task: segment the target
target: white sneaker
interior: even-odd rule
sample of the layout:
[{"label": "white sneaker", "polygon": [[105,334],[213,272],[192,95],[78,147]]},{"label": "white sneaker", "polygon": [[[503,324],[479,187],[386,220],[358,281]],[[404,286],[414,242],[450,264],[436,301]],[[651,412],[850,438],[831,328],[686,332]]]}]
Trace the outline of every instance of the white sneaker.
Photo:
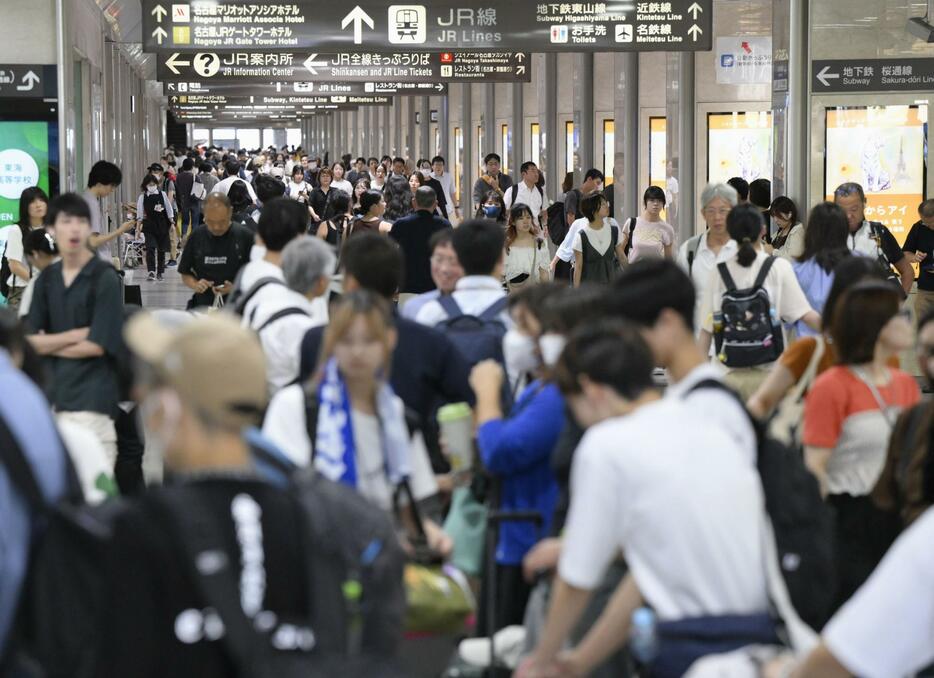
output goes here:
[{"label": "white sneaker", "polygon": [[156,280],[156,276],[155,272],[149,272],[147,276],[147,280],[150,281],[154,281]]},{"label": "white sneaker", "polygon": [[[522,658],[527,631],[523,626],[514,625],[506,627],[495,633],[493,639],[496,660],[511,670],[516,669]],[[464,640],[459,644],[458,652],[461,659],[472,666],[486,667],[490,665],[491,648],[490,638],[473,638]]]}]

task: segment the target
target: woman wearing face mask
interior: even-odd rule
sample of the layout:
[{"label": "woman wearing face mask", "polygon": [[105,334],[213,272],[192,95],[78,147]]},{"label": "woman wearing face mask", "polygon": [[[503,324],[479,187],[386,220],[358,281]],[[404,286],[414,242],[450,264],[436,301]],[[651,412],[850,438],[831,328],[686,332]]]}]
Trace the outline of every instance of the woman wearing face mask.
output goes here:
[{"label": "woman wearing face mask", "polygon": [[510,211],[509,224],[506,231],[504,270],[504,279],[509,292],[514,292],[524,287],[550,280],[549,252],[543,240],[535,235],[531,209],[526,205],[517,202]]},{"label": "woman wearing face mask", "polygon": [[[275,394],[266,415],[263,432],[299,466],[313,465],[318,471],[332,480],[354,488],[369,501],[387,512],[393,512],[395,491],[406,481],[416,501],[420,502],[435,495],[438,489],[421,433],[410,428],[402,401],[395,394],[386,379],[397,337],[389,304],[371,292],[357,291],[345,295],[333,311],[323,341],[320,364],[308,383],[289,386]],[[452,542],[436,523],[426,518],[423,523],[429,547],[444,556],[450,554]],[[398,515],[412,535],[412,515],[406,506]]]},{"label": "woman wearing face mask", "polygon": [[490,191],[483,202],[478,209],[475,215],[476,218],[484,218],[489,219],[501,224],[505,227],[506,223],[506,210],[502,195],[494,191]]},{"label": "woman wearing face mask", "polygon": [[165,256],[170,247],[169,229],[174,222],[174,212],[167,195],[160,190],[157,178],[151,174],[146,176],[141,185],[142,192],[137,200],[137,212],[142,218],[138,223],[146,241],[146,261],[149,281],[162,281],[165,268]]},{"label": "woman wearing face mask", "polygon": [[[511,313],[516,325],[504,338],[505,360],[512,370],[530,374],[533,380],[519,395],[508,417],[504,416],[500,404],[505,371],[494,361],[483,361],[472,370],[470,382],[476,397],[477,445],[483,465],[500,486],[500,509],[504,511],[536,511],[542,516],[542,523],[504,523],[500,529],[496,573],[497,607],[495,618],[499,625],[521,624],[530,589],[522,573],[522,561],[527,552],[549,532],[558,490],[550,460],[564,423],[564,401],[542,365],[541,350],[538,344],[542,334],[541,318],[546,299],[558,289],[556,285],[537,285],[522,291],[510,299]],[[483,623],[487,620],[482,601],[479,618]],[[485,629],[487,635],[497,629]]]}]

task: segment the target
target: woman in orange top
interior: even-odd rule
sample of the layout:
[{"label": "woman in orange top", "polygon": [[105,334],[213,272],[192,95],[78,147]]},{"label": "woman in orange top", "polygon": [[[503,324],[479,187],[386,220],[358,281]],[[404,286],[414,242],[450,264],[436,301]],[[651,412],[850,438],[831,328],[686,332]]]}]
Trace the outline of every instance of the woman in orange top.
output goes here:
[{"label": "woman in orange top", "polygon": [[[746,404],[753,416],[764,420],[770,415],[785,396],[799,381],[805,373],[818,346],[818,337],[806,337],[796,341],[787,348],[766,379]],[[820,339],[825,346],[817,367],[815,378],[837,363],[837,356],[828,332],[838,301],[845,291],[861,280],[872,279],[883,280],[878,263],[869,258],[860,256],[848,256],[834,270],[834,279],[822,313],[824,330]],[[899,367],[896,359],[894,367]]]}]

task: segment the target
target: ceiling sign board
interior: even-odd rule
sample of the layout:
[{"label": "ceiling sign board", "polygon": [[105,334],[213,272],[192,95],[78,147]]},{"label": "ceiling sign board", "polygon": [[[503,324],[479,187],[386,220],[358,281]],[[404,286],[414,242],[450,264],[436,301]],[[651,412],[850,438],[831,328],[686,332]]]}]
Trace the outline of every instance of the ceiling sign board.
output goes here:
[{"label": "ceiling sign board", "polygon": [[712,0],[669,0],[651,3],[634,0],[611,0],[573,3],[533,1],[497,3],[486,0],[422,0],[422,4],[397,4],[399,0],[360,0],[350,3],[297,0],[290,2],[270,2],[266,0],[189,0],[183,4],[143,0],[143,34],[145,51],[268,50],[291,50],[314,49],[337,51],[350,49],[385,50],[413,49],[426,50],[481,49],[511,51],[706,51],[712,49]]},{"label": "ceiling sign board", "polygon": [[0,98],[35,98],[40,99],[57,97],[57,78],[56,65],[38,65],[20,64],[14,65],[0,64]]},{"label": "ceiling sign board", "polygon": [[197,81],[207,85],[217,82],[244,83],[251,81],[313,82],[317,85],[323,81],[350,82],[420,82],[435,83],[439,81],[476,82],[529,82],[531,78],[530,56],[523,52],[457,52],[429,53],[419,52],[365,53],[360,52],[328,54],[309,52],[240,52],[160,53],[157,58],[157,80],[183,82]]},{"label": "ceiling sign board", "polygon": [[325,95],[336,94],[355,95],[412,96],[442,95],[447,93],[449,86],[445,83],[356,82],[352,83],[328,82],[304,82],[245,85],[241,84],[194,82],[168,82],[163,84],[163,93],[168,96],[179,94],[192,94],[234,96],[308,95],[312,94]]},{"label": "ceiling sign board", "polygon": [[392,103],[392,98],[383,96],[330,95],[320,96],[293,95],[277,96],[246,96],[234,97],[222,95],[178,95],[169,97],[169,105],[208,105],[226,107],[246,105],[265,106],[279,105],[293,108],[304,105],[317,105],[338,104],[360,106],[388,105]]},{"label": "ceiling sign board", "polygon": [[934,59],[916,58],[901,58],[897,59],[864,59],[816,60],[812,62],[812,92],[816,94],[828,92],[870,92],[929,91],[934,89]]}]

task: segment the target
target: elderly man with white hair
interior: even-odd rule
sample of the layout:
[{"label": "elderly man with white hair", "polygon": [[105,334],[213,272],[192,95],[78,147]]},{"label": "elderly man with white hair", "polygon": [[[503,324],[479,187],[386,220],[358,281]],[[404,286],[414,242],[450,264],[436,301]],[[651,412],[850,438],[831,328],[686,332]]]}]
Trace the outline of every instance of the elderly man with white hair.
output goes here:
[{"label": "elderly man with white hair", "polygon": [[244,318],[245,324],[249,324],[259,336],[267,361],[267,381],[271,395],[296,380],[299,375],[301,342],[308,329],[328,323],[328,314],[326,297],[336,259],[331,247],[317,238],[301,236],[290,242],[282,251],[281,264],[285,285],[270,285],[264,292],[261,303],[256,304]]}]

